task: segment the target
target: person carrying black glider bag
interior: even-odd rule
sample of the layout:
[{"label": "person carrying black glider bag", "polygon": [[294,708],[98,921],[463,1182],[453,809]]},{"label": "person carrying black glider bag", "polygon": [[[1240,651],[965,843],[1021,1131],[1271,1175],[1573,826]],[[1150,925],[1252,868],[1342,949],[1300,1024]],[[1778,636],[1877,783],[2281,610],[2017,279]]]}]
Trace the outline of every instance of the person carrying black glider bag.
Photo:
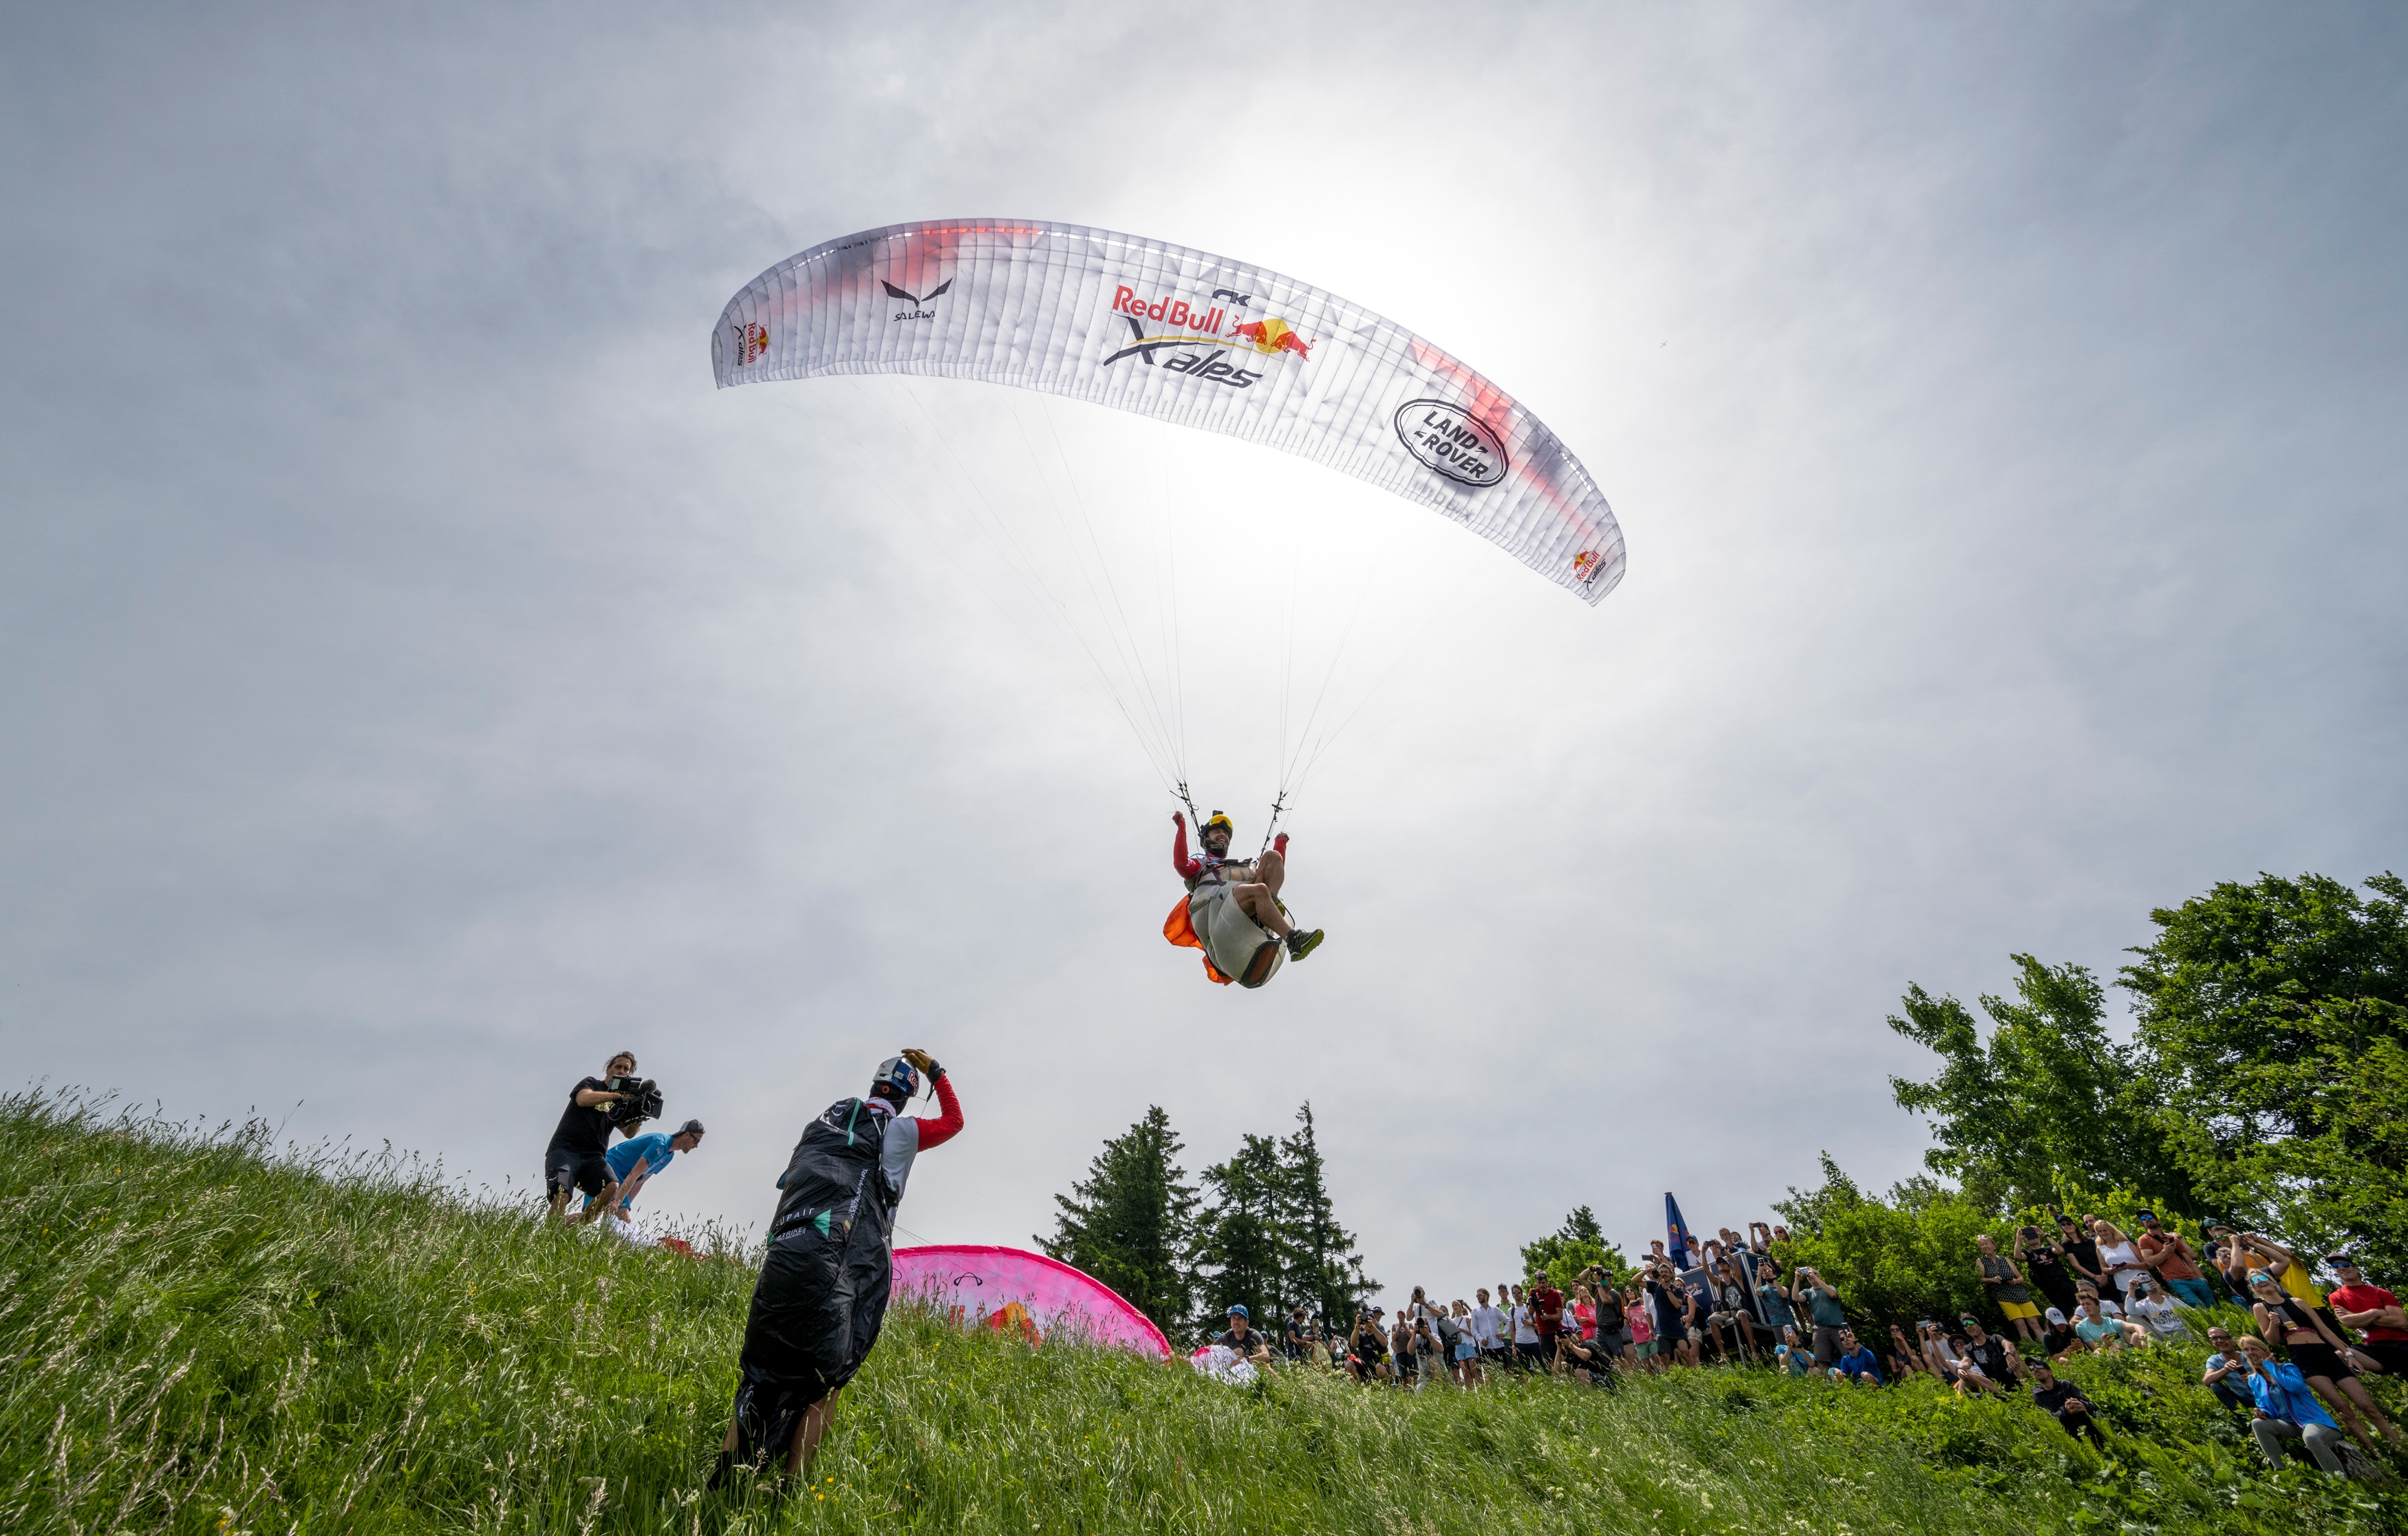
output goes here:
[{"label": "person carrying black glider bag", "polygon": [[[880,1334],[891,1287],[893,1220],[917,1154],[944,1143],[963,1127],[962,1113],[947,1075],[925,1052],[910,1048],[882,1065],[866,1098],[841,1098],[807,1127],[778,1183],[781,1194],[745,1330],[733,1417],[711,1483],[718,1487],[738,1462],[756,1467],[782,1449],[788,1476],[808,1470],[843,1388],[859,1370]],[[938,1118],[908,1118],[899,1113],[924,1084],[943,1111]]]}]

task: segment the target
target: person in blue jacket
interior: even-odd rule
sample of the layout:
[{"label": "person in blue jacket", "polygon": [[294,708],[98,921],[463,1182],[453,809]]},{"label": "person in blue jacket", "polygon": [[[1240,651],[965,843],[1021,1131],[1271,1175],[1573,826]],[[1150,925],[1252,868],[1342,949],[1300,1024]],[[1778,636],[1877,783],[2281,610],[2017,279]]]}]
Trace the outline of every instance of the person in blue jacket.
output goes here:
[{"label": "person in blue jacket", "polygon": [[2339,1452],[2346,1438],[2317,1400],[2297,1365],[2272,1361],[2269,1346],[2255,1335],[2243,1335],[2237,1342],[2249,1367],[2248,1385],[2258,1412],[2250,1428],[2268,1463],[2279,1470],[2284,1460],[2282,1441],[2301,1439],[2318,1465],[2329,1473],[2340,1475],[2345,1471]]}]

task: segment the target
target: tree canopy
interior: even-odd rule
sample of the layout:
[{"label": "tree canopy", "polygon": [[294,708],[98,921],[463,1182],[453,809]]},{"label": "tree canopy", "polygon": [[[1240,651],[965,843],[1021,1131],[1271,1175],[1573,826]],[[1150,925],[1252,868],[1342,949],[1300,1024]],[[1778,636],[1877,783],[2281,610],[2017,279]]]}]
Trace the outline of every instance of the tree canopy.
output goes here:
[{"label": "tree canopy", "polygon": [[1935,998],[1912,983],[1889,1026],[1942,1056],[1942,1070],[1927,1083],[1892,1076],[1892,1092],[1901,1108],[1928,1116],[1936,1145],[1925,1155],[1930,1170],[1957,1181],[1968,1199],[1992,1213],[2062,1203],[2089,1189],[2133,1189],[2179,1212],[2197,1205],[2189,1180],[2169,1150],[2146,1091],[2144,1067],[2135,1048],[2111,1040],[2104,1025],[2104,992],[2089,970],[2078,965],[2047,966],[2030,955],[2013,955],[2017,969],[2013,999],[1985,995],[1978,999],[1992,1026],[1985,1040],[1971,1013],[1953,997]]},{"label": "tree canopy", "polygon": [[1190,1249],[1197,1196],[1177,1161],[1183,1147],[1160,1106],[1150,1106],[1144,1116],[1122,1135],[1108,1141],[1070,1196],[1057,1196],[1057,1227],[1054,1237],[1036,1239],[1045,1254],[1102,1281],[1170,1334],[1186,1324],[1194,1302],[1196,1282]]}]

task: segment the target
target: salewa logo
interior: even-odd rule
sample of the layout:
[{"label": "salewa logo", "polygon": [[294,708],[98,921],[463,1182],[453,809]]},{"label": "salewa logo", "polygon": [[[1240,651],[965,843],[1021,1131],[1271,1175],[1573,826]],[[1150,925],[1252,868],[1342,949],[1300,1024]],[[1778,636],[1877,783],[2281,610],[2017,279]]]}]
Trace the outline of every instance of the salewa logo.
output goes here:
[{"label": "salewa logo", "polygon": [[889,295],[912,307],[897,312],[892,317],[895,322],[934,319],[936,313],[926,307],[951,288],[950,279],[924,295],[915,295],[892,282],[882,280],[882,285]]}]

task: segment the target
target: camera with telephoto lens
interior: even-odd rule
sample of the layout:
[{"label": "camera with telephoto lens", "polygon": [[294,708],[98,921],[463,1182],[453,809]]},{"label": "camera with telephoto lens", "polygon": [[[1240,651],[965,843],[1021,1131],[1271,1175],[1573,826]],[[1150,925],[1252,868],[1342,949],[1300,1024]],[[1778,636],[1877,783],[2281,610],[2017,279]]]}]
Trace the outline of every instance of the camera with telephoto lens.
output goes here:
[{"label": "camera with telephoto lens", "polygon": [[656,1081],[615,1076],[608,1080],[607,1089],[622,1096],[608,1107],[608,1116],[613,1127],[625,1127],[642,1121],[659,1118],[663,1111],[664,1098]]}]

